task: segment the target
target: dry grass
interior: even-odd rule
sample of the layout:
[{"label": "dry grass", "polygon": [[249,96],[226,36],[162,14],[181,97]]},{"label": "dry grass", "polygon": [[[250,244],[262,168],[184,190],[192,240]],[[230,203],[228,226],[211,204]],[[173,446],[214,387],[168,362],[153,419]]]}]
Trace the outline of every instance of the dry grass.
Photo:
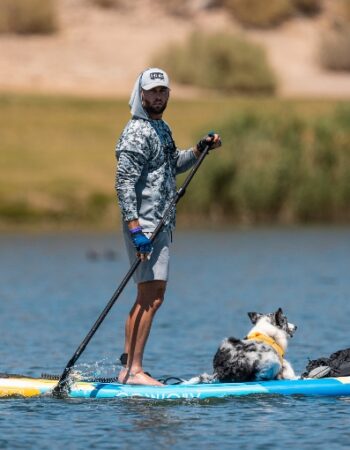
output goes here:
[{"label": "dry grass", "polygon": [[292,3],[288,0],[270,0],[266,1],[258,0],[224,0],[223,3],[226,9],[230,11],[235,17],[239,21],[246,26],[261,28],[267,28],[278,25],[288,18],[290,18],[294,11]]},{"label": "dry grass", "polygon": [[320,49],[320,58],[322,66],[327,69],[335,71],[350,71],[350,25],[346,24],[347,25],[341,25],[325,34],[321,40]]},{"label": "dry grass", "polygon": [[0,32],[5,33],[28,34],[49,34],[55,32],[58,27],[58,21],[55,6],[55,0],[0,0]]},{"label": "dry grass", "polygon": [[176,16],[185,17],[190,17],[192,12],[190,2],[187,0],[167,0],[162,2],[160,0],[159,5],[162,6],[169,13]]},{"label": "dry grass", "polygon": [[293,6],[300,12],[306,15],[314,15],[320,13],[322,9],[322,0],[292,0]]},{"label": "dry grass", "polygon": [[340,18],[349,23],[350,21],[350,0],[337,0],[339,4],[339,12]]},{"label": "dry grass", "polygon": [[121,5],[121,4],[120,0],[89,0],[91,4],[92,4],[99,7],[107,9],[119,8]]}]

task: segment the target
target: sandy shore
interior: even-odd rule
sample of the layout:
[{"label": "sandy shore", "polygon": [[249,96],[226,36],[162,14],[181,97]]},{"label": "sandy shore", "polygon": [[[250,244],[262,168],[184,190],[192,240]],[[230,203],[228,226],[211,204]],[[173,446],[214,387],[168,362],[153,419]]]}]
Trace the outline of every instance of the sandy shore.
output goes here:
[{"label": "sandy shore", "polygon": [[[184,40],[188,34],[196,28],[201,29],[242,31],[234,21],[221,11],[211,12],[200,11],[190,19],[166,15],[149,0],[139,1],[137,8],[130,6],[120,10],[105,10],[92,6],[85,0],[60,0],[59,9],[60,31],[52,36],[14,36],[4,35],[0,37],[0,91],[28,91],[107,96],[128,96],[136,76],[145,67],[151,64],[153,54],[169,42]],[[332,73],[324,71],[319,67],[317,51],[320,37],[324,28],[324,21],[322,17],[313,20],[299,18],[288,22],[273,31],[243,31],[249,38],[260,43],[267,49],[269,59],[277,75],[279,82],[279,95],[283,97],[317,97],[350,98],[350,73]],[[179,96],[198,96],[198,90],[175,86],[175,94]]]}]

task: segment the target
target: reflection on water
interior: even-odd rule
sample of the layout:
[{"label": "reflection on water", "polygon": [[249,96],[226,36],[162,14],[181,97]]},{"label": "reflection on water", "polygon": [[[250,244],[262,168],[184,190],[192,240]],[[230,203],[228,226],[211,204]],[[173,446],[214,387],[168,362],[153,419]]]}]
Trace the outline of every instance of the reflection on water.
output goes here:
[{"label": "reflection on water", "polygon": [[[155,321],[145,357],[146,368],[155,376],[170,375],[188,377],[211,369],[211,360],[219,342],[227,335],[244,336],[249,328],[248,311],[270,312],[281,306],[298,329],[290,343],[288,357],[298,373],[302,371],[308,359],[322,356],[350,345],[348,328],[350,280],[350,228],[297,228],[293,229],[265,229],[216,232],[179,232],[175,234],[171,264],[171,275],[165,302]],[[347,448],[349,440],[348,414],[349,398],[255,397],[222,400],[158,402],[135,400],[93,401],[89,400],[15,399],[0,401],[0,448],[70,448],[74,449],[151,447],[183,449],[188,448],[279,448],[289,445],[303,449]],[[117,235],[49,235],[45,236],[4,236],[0,238],[0,281],[1,371],[38,375],[42,372],[59,374],[104,307],[128,269],[121,238]],[[123,348],[124,321],[135,295],[135,287],[130,283],[78,362],[78,369],[88,375],[115,377],[119,367],[117,360]]]}]

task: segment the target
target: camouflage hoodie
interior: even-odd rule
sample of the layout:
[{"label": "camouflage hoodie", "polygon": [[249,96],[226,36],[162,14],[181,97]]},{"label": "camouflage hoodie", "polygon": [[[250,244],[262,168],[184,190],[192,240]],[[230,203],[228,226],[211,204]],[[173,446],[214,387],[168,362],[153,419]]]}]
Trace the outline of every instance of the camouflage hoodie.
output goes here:
[{"label": "camouflage hoodie", "polygon": [[[124,222],[138,218],[141,226],[145,232],[152,232],[162,218],[165,211],[176,192],[176,174],[186,171],[194,164],[196,158],[192,149],[181,151],[176,148],[169,126],[162,120],[154,120],[133,116],[126,126],[117,144],[116,151],[118,162],[116,182],[116,188],[120,207]],[[175,225],[175,207],[163,229],[172,230]]]}]

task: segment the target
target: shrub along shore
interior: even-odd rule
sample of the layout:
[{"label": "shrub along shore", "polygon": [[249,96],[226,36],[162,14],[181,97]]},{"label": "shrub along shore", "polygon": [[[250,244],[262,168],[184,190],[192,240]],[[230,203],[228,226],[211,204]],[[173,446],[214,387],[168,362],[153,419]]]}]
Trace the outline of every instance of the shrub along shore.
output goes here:
[{"label": "shrub along shore", "polygon": [[[214,97],[201,101],[171,100],[165,118],[172,126],[175,140],[180,148],[191,147],[207,130],[214,129],[222,135],[224,146],[214,154],[209,155],[179,205],[179,223],[199,223],[206,225],[221,223],[350,223],[350,102],[315,100],[288,100]],[[114,146],[118,137],[129,116],[127,100],[112,100],[32,95],[2,94],[0,98],[1,145],[0,158],[0,225],[2,229],[30,228],[37,229],[83,228],[114,229],[119,226],[119,214],[114,190],[115,166]]]}]

